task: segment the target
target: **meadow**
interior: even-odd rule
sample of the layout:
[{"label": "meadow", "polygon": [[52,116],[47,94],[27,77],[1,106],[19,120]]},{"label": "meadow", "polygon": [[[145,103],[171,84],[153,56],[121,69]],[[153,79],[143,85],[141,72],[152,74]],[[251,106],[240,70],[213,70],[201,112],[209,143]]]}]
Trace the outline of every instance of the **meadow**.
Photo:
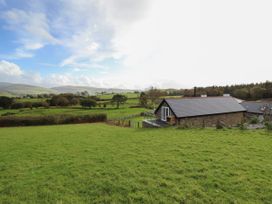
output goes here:
[{"label": "meadow", "polygon": [[94,114],[103,113],[107,114],[107,118],[110,119],[117,119],[125,117],[136,114],[139,114],[143,112],[149,111],[151,111],[144,108],[134,108],[122,107],[118,109],[114,108],[115,107],[104,108],[100,108],[86,109],[79,107],[52,107],[48,108],[35,108],[31,109],[27,108],[23,109],[10,109],[0,110],[0,116],[5,114],[8,113],[13,116],[19,117],[28,116],[32,116],[53,115],[59,115],[63,114],[68,115],[81,115]]},{"label": "meadow", "polygon": [[143,129],[123,128],[101,124],[85,124],[81,125],[68,125],[33,127],[0,128],[0,203],[271,203],[272,197],[272,134],[264,130],[248,131],[243,131],[236,129],[227,130],[201,129],[184,130],[172,128],[160,129]]},{"label": "meadow", "polygon": [[[66,115],[77,115],[96,114],[100,113],[107,114],[108,119],[117,119],[139,114],[143,112],[150,112],[151,110],[145,108],[137,107],[139,103],[139,99],[135,98],[138,94],[132,93],[128,93],[124,94],[128,97],[128,99],[125,104],[120,105],[118,110],[115,105],[110,103],[110,99],[114,94],[107,94],[98,96],[104,99],[109,101],[98,101],[98,106],[94,108],[90,109],[83,108],[79,105],[75,106],[63,107],[54,107],[52,106],[48,108],[35,108],[29,109],[31,108],[15,109],[0,109],[0,116],[11,115],[17,117],[34,116],[57,115],[65,114]],[[23,98],[21,99],[16,99],[17,102],[38,102],[45,101],[48,99],[42,98]],[[103,103],[107,103],[106,108],[103,108]],[[132,108],[131,106],[136,106]],[[101,104],[100,106],[99,108],[99,104]]]}]

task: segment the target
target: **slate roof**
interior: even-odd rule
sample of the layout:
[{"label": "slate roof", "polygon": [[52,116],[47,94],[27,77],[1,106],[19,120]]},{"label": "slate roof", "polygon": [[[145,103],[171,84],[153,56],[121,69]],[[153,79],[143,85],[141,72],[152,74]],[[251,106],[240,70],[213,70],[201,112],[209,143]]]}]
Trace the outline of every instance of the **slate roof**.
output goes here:
[{"label": "slate roof", "polygon": [[238,101],[231,97],[208,97],[200,98],[202,97],[198,98],[193,98],[171,99],[165,99],[164,101],[169,105],[171,109],[178,118],[191,117],[209,115],[221,114],[228,113],[240,112],[244,112],[247,110],[237,102]]},{"label": "slate roof", "polygon": [[272,104],[270,103],[261,102],[249,101],[245,101],[240,104],[248,111],[246,112],[258,114],[263,114],[265,110],[266,107],[272,107]]}]

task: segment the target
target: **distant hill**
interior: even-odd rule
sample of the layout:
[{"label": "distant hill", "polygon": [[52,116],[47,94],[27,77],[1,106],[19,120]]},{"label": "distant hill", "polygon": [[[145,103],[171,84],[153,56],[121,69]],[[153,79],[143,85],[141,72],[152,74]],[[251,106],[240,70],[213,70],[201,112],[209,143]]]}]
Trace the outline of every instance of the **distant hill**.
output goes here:
[{"label": "distant hill", "polygon": [[0,82],[0,95],[3,96],[21,96],[29,94],[31,95],[44,94],[57,93],[57,91],[53,90],[53,89],[36,86],[29,85],[23,84],[15,84],[3,82]]},{"label": "distant hill", "polygon": [[87,91],[90,95],[95,95],[95,94],[103,92],[108,93],[122,93],[131,92],[134,90],[123,89],[105,88],[100,88],[84,86],[62,86],[58,87],[53,87],[52,89],[60,93],[75,93]]},{"label": "distant hill", "polygon": [[84,86],[63,86],[50,88],[46,88],[37,86],[22,84],[17,84],[2,82],[0,82],[0,96],[6,96],[10,97],[21,96],[29,94],[29,95],[48,94],[71,93],[75,93],[87,91],[90,95],[94,95],[98,93],[104,92],[105,93],[121,93],[132,92],[133,90],[124,89],[104,88],[100,88]]}]

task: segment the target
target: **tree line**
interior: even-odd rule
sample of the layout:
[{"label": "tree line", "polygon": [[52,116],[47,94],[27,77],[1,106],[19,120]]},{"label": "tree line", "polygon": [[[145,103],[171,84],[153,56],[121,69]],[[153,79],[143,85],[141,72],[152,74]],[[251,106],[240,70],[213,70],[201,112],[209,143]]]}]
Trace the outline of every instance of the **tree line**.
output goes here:
[{"label": "tree line", "polygon": [[0,96],[0,108],[7,109],[15,109],[28,108],[32,109],[33,108],[37,108],[41,107],[48,108],[52,106],[58,106],[62,107],[73,106],[81,105],[83,108],[87,108],[100,107],[106,108],[108,104],[115,105],[117,109],[118,108],[127,101],[127,97],[126,96],[121,94],[117,94],[113,95],[112,99],[102,103],[99,103],[100,99],[96,96],[85,96],[85,97],[74,94],[61,94],[57,95],[51,95],[51,98],[48,99],[44,101],[37,102],[33,102],[29,101],[23,102],[18,101],[14,98],[7,97],[3,96]]},{"label": "tree line", "polygon": [[231,96],[246,100],[257,100],[269,98],[272,98],[272,82],[268,81],[261,83],[242,84],[227,86],[220,86],[200,87],[196,87],[193,89],[187,89],[183,90],[183,95],[186,96],[199,96],[203,94],[205,94],[208,96],[221,96],[224,94],[230,94]]}]

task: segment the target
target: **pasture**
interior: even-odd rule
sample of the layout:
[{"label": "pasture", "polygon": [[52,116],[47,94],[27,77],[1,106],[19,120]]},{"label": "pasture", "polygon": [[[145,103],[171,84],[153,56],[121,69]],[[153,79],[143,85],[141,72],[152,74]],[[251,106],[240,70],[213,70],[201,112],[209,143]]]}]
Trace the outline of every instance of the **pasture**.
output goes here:
[{"label": "pasture", "polygon": [[272,199],[272,134],[264,130],[252,131],[204,129],[182,130],[173,128],[161,129],[141,129],[123,128],[101,124],[86,124],[82,125],[5,128],[0,128],[0,203],[155,203],[270,203]]},{"label": "pasture", "polygon": [[118,109],[111,107],[113,108],[100,108],[86,109],[79,107],[52,107],[48,108],[35,108],[31,109],[27,108],[23,109],[8,109],[0,110],[0,116],[5,114],[8,113],[13,116],[20,117],[27,116],[31,116],[52,115],[58,115],[62,114],[69,115],[78,115],[95,114],[102,113],[107,114],[108,119],[116,119],[136,114],[139,114],[143,112],[149,111],[151,111],[144,108],[132,108],[122,107]]}]

